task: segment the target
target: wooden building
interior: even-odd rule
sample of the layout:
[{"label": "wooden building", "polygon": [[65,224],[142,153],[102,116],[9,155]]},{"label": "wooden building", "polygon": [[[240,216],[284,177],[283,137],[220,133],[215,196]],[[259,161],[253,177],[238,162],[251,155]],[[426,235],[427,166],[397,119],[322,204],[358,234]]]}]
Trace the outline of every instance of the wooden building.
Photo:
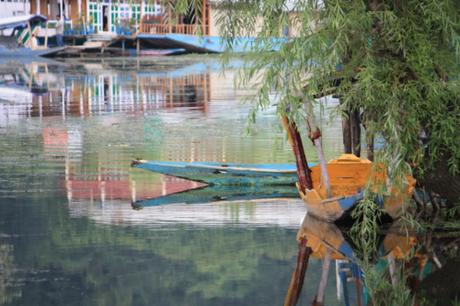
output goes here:
[{"label": "wooden building", "polygon": [[159,1],[137,0],[36,0],[30,0],[30,10],[31,14],[40,14],[45,16],[52,21],[62,14],[65,16],[72,29],[78,29],[83,27],[90,32],[120,34],[120,30],[129,30],[133,34],[137,32],[152,33],[173,33],[194,34],[198,34],[198,26],[203,33],[210,34],[209,22],[210,18],[210,6],[206,0],[202,0],[202,11],[206,13],[202,16],[194,16],[195,9],[191,9],[189,14],[182,16],[173,16],[173,22],[166,22],[166,15],[171,16],[171,12],[162,8]]}]

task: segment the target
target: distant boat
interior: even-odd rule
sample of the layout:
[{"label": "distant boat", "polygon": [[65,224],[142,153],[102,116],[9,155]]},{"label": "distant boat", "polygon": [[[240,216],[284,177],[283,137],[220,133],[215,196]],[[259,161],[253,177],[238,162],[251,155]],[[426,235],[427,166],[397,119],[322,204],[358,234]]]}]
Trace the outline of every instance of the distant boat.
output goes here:
[{"label": "distant boat", "polygon": [[[22,16],[17,16],[2,18],[0,18],[0,30],[13,29],[25,29],[30,28],[22,33],[24,33],[21,42],[24,46],[20,46],[16,48],[7,48],[4,46],[0,45],[0,57],[4,58],[7,57],[11,58],[24,57],[49,56],[64,49],[64,47],[51,48],[41,47],[33,49],[25,46],[31,46],[30,45],[31,34],[30,29],[31,25],[37,24],[41,22],[46,22],[47,18],[41,15],[20,15]],[[11,37],[15,40],[17,38]]]},{"label": "distant boat", "polygon": [[[304,191],[298,188],[300,196],[304,201],[310,214],[329,222],[333,222],[339,219],[354,208],[357,202],[363,199],[363,190],[370,177],[373,164],[369,160],[360,158],[352,154],[343,154],[338,158],[327,163],[327,169],[330,181],[332,196],[328,198],[326,188],[321,179],[321,170],[319,165],[310,168],[313,185],[313,189]],[[389,194],[375,199],[378,205],[382,207],[384,211],[394,219],[398,218],[403,211],[404,197],[411,195],[415,186],[415,179],[408,177],[408,186],[405,194],[400,193],[395,190]],[[373,174],[373,180],[385,180],[385,174]]]},{"label": "distant boat", "polygon": [[168,162],[139,160],[135,160],[131,163],[133,167],[147,170],[163,174],[205,183],[209,185],[294,185],[297,181],[297,173],[295,165],[287,164],[246,164],[228,163],[206,162]]},{"label": "distant boat", "polygon": [[65,47],[44,48],[42,49],[33,50],[29,48],[24,47],[20,47],[12,49],[10,49],[0,46],[0,57],[5,58],[20,58],[35,57],[50,56],[63,50],[64,50]]},{"label": "distant boat", "polygon": [[[192,53],[222,53],[229,50],[227,50],[227,45],[224,39],[220,36],[180,34],[176,33],[150,34],[152,33],[139,33],[135,37],[140,40],[152,48],[169,49],[182,49],[187,52]],[[253,46],[256,45],[256,39],[253,37],[238,37],[234,39],[231,47],[231,52],[236,53],[244,53],[250,51]],[[267,46],[271,47],[272,51],[278,51],[282,45],[288,41],[287,38],[274,38],[267,39]]]},{"label": "distant boat", "polygon": [[28,23],[32,23],[43,22],[47,21],[47,17],[37,14],[25,14],[27,15],[12,16],[10,17],[0,18],[0,30],[10,29],[18,27],[23,27],[27,26]]}]

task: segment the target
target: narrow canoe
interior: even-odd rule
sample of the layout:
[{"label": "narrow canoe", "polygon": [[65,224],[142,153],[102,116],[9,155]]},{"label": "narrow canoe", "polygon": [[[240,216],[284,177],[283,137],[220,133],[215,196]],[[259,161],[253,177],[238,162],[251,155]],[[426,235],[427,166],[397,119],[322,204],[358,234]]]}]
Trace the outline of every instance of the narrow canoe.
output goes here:
[{"label": "narrow canoe", "polygon": [[[299,193],[306,205],[309,213],[319,218],[329,222],[333,222],[339,219],[354,208],[357,202],[363,199],[363,191],[367,182],[370,178],[373,165],[368,159],[361,159],[352,154],[343,154],[338,159],[332,160],[327,164],[327,170],[329,175],[332,195],[332,197],[327,197],[326,187],[321,183],[321,170],[319,165],[310,168],[313,185],[314,189],[302,191],[299,187]],[[406,203],[405,198],[411,195],[415,186],[415,178],[407,177],[408,185],[405,194],[394,191],[384,197],[375,199],[376,203],[382,207],[384,211],[394,219],[397,219],[405,208]],[[384,174],[374,174],[374,180],[385,180]]]},{"label": "narrow canoe", "polygon": [[205,183],[209,185],[294,185],[297,181],[297,173],[295,165],[287,164],[245,164],[229,163],[205,162],[173,162],[134,160],[131,167],[139,168],[163,174]]},{"label": "narrow canoe", "polygon": [[150,199],[135,201],[137,202],[132,203],[133,208],[138,208],[164,205],[181,203],[190,204],[206,203],[226,201],[236,201],[285,198],[298,198],[298,193],[295,186],[278,186],[275,188],[260,186],[243,186],[239,188],[235,188],[231,185],[214,185],[212,186],[206,186],[199,188],[188,190]]}]

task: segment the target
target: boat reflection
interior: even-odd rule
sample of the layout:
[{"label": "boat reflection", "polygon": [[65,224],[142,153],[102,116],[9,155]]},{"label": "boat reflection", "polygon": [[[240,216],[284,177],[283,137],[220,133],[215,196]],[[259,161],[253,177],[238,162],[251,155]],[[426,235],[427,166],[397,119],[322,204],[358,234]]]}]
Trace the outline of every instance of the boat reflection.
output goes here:
[{"label": "boat reflection", "polygon": [[166,195],[159,197],[143,200],[133,202],[133,208],[139,209],[139,208],[156,206],[181,203],[190,204],[194,204],[220,202],[224,202],[252,200],[266,200],[271,199],[278,200],[283,199],[298,198],[298,193],[295,186],[246,186],[224,185],[215,185],[207,186],[208,185],[202,187]]},{"label": "boat reflection", "polygon": [[[285,299],[285,305],[296,305],[299,301],[308,264],[310,258],[322,261],[322,273],[312,305],[325,305],[325,295],[330,266],[335,263],[337,291],[337,299],[346,305],[365,305],[372,304],[371,298],[376,295],[376,289],[369,290],[366,286],[366,275],[360,265],[360,260],[355,248],[348,240],[346,233],[342,232],[335,224],[321,221],[307,214],[297,235],[297,240],[299,248],[296,267],[292,275]],[[432,249],[414,234],[410,234],[402,223],[397,222],[384,232],[380,240],[380,245],[376,251],[375,262],[372,268],[373,274],[381,276],[379,282],[387,282],[390,288],[395,288],[400,285],[406,285],[412,294],[414,301],[417,301],[416,293],[422,281],[431,273],[442,266]],[[378,298],[386,299],[385,294]],[[400,273],[403,268],[406,274]],[[365,256],[372,256],[370,253]]]},{"label": "boat reflection", "polygon": [[4,73],[0,75],[0,96],[2,100],[11,101],[20,101],[24,99],[30,99],[36,96],[42,96],[49,92],[49,84],[53,79],[53,75],[49,74],[47,63],[33,62],[25,66],[20,66],[15,69],[7,69]]}]

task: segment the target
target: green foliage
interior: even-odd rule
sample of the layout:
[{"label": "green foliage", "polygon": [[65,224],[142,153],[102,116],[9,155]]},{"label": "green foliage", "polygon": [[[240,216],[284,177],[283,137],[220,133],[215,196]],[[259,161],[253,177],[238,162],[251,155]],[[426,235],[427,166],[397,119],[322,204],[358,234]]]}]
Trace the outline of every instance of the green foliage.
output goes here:
[{"label": "green foliage", "polygon": [[388,269],[380,269],[375,265],[368,263],[360,264],[365,274],[364,282],[371,298],[372,304],[377,306],[396,305],[404,306],[405,305],[409,306],[414,304],[414,298],[410,291],[406,286],[406,282],[408,276],[402,265],[397,265],[395,273],[398,280],[398,283],[392,284],[389,280],[390,277]]},{"label": "green foliage", "polygon": [[[386,0],[360,1],[330,0],[324,1],[248,0],[244,1],[222,1],[218,6],[219,17],[217,21],[229,46],[240,37],[251,36],[256,37],[241,80],[245,84],[250,82],[259,88],[254,98],[254,111],[249,118],[254,120],[256,111],[277,102],[278,113],[288,112],[293,119],[300,114],[305,101],[312,101],[318,93],[334,93],[341,97],[341,103],[337,108],[338,112],[348,109],[359,109],[364,112],[366,128],[386,141],[380,159],[388,166],[390,176],[402,178],[411,173],[411,165],[421,165],[422,159],[428,160],[427,165],[432,166],[438,159],[447,159],[451,172],[458,173],[460,162],[460,134],[455,131],[460,125],[460,89],[458,78],[460,39],[460,6],[457,0],[416,0],[402,1]],[[270,38],[281,37],[286,26],[299,33],[292,38],[283,38],[285,43],[281,44]],[[421,133],[427,136],[426,144],[422,144],[420,137]],[[332,80],[341,80],[336,89]],[[278,46],[280,52],[269,52]]]},{"label": "green foliage", "polygon": [[369,259],[378,247],[379,226],[381,217],[383,213],[372,199],[370,195],[367,195],[363,200],[359,202],[351,215],[360,222],[355,222],[351,230],[351,236],[355,245],[359,251],[361,258]]}]

